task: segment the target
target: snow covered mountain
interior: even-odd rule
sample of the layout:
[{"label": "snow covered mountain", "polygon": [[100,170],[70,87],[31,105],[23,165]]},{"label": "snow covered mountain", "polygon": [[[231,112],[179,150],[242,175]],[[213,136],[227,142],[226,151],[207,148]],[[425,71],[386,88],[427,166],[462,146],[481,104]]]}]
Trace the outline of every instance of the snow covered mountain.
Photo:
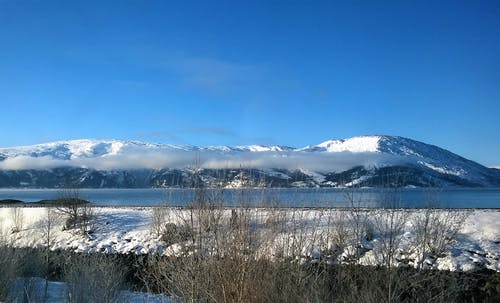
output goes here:
[{"label": "snow covered mountain", "polygon": [[81,140],[60,141],[29,146],[24,146],[8,148],[0,148],[0,154],[3,158],[24,156],[33,157],[38,157],[49,156],[54,159],[65,160],[84,158],[88,158],[105,157],[114,155],[141,152],[156,151],[161,152],[184,151],[216,151],[221,153],[246,151],[255,152],[280,151],[285,151],[294,150],[291,147],[255,145],[231,147],[227,146],[217,146],[201,147],[189,145],[178,145],[166,144],[148,143],[136,141],[104,140],[81,139]]},{"label": "snow covered mountain", "polygon": [[133,141],[107,140],[81,140],[63,141],[20,147],[0,148],[0,187],[59,187],[69,185],[84,187],[136,187],[191,186],[202,183],[208,186],[240,187],[245,186],[306,187],[377,186],[397,185],[402,186],[500,186],[500,171],[486,167],[438,147],[406,138],[393,136],[360,136],[342,140],[329,140],[317,145],[298,148],[283,146],[216,146],[202,147],[186,145],[155,144]]}]

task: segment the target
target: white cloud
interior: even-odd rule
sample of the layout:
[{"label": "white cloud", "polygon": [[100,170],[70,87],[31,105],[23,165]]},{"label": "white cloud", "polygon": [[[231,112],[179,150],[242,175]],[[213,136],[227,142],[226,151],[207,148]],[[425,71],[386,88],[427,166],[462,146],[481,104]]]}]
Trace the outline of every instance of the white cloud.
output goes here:
[{"label": "white cloud", "polygon": [[49,156],[36,157],[24,156],[18,156],[16,157],[11,157],[4,160],[0,162],[0,169],[3,170],[31,169],[44,169],[63,166],[66,166],[66,160],[55,159]]},{"label": "white cloud", "polygon": [[99,157],[84,157],[71,160],[65,160],[55,159],[48,156],[39,157],[21,156],[8,158],[0,162],[0,169],[5,170],[28,169],[47,169],[66,166],[94,168],[100,170],[125,169],[138,169],[181,168],[197,166],[214,169],[227,168],[261,168],[304,169],[322,172],[343,171],[358,165],[369,167],[376,166],[382,166],[386,163],[397,164],[404,162],[402,158],[395,156],[378,153],[360,153],[340,152],[336,153],[284,152],[235,152],[223,153],[219,151],[210,151],[206,150],[198,151],[131,151],[125,154],[106,155]]}]

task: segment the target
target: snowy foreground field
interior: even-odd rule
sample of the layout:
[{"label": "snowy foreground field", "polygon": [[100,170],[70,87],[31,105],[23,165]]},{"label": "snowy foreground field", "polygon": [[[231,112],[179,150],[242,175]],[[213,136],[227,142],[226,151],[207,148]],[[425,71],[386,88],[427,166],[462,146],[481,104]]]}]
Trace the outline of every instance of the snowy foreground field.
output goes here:
[{"label": "snowy foreground field", "polygon": [[[227,254],[228,252],[218,248],[222,240],[227,242],[234,241],[235,236],[230,230],[244,226],[247,236],[244,249],[252,249],[254,258],[264,257],[270,259],[287,257],[300,262],[395,266],[405,266],[422,269],[434,269],[465,272],[484,269],[500,272],[500,209],[459,211],[414,209],[401,210],[352,208],[348,209],[296,209],[248,208],[186,209],[163,207],[139,207],[133,208],[111,207],[94,207],[88,210],[91,218],[82,225],[68,226],[68,217],[61,209],[42,207],[1,207],[0,212],[0,243],[13,247],[44,248],[49,246],[51,250],[67,250],[80,253],[92,253],[175,256],[201,251],[204,255]],[[121,300],[132,302],[168,302],[170,297],[142,293],[123,292]],[[62,301],[65,283],[51,282],[49,286],[49,297],[52,296],[51,302]],[[204,233],[199,237],[194,233]],[[40,285],[46,284],[41,280]]]},{"label": "snowy foreground field", "polygon": [[[131,208],[99,207],[92,210],[94,218],[90,226],[91,233],[83,234],[77,229],[64,229],[65,216],[54,216],[50,242],[50,250],[62,249],[88,253],[151,254],[174,255],[182,250],[183,243],[172,243],[168,246],[162,241],[158,216],[163,216],[162,220],[180,225],[185,223],[190,217],[189,211],[175,208],[151,208],[147,207]],[[278,224],[283,224],[285,228],[267,237],[268,243],[260,244],[263,253],[274,254],[273,245],[279,242],[293,243],[288,238],[301,237],[301,253],[303,257],[320,259],[325,246],[335,245],[330,238],[338,236],[339,228],[349,229],[361,224],[365,225],[360,233],[367,233],[359,243],[363,249],[359,262],[363,265],[378,265],[381,261],[377,253],[383,249],[383,233],[387,233],[387,222],[379,223],[389,219],[388,210],[361,210],[354,213],[350,210],[321,209],[313,210],[281,209],[277,210],[259,209],[249,209],[247,214],[256,227],[266,228],[265,224],[271,220],[279,220]],[[468,271],[483,267],[500,272],[500,210],[466,210],[465,221],[460,224],[458,231],[436,259],[424,260],[424,267],[455,271]],[[42,248],[46,246],[46,230],[44,226],[47,216],[47,208],[39,207],[18,208],[19,214],[15,214],[17,208],[0,207],[1,238],[4,242],[16,247],[35,247]],[[418,232],[415,228],[416,216],[422,216],[425,210],[406,210],[396,212],[397,220],[404,220],[401,229],[396,230],[395,241],[398,245],[396,259],[415,260],[419,258],[411,246],[416,240]],[[346,259],[352,252],[355,239],[346,239],[343,252],[339,253],[339,261]],[[219,215],[230,220],[232,210],[224,209]],[[444,214],[446,211],[435,211]]]}]

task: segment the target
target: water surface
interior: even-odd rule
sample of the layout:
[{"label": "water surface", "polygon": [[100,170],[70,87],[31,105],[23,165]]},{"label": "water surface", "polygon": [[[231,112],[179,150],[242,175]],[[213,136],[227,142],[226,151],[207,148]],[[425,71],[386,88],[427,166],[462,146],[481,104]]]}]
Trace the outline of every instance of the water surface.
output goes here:
[{"label": "water surface", "polygon": [[[245,205],[256,206],[266,206],[270,205],[294,207],[340,207],[349,206],[353,203],[360,206],[373,207],[378,207],[382,205],[396,205],[402,207],[413,207],[420,208],[429,205],[436,207],[463,208],[500,208],[500,188],[483,188],[479,189],[461,188],[439,189],[403,189],[393,190],[371,189],[355,189],[308,188],[306,189],[248,189],[238,190],[234,189],[214,190],[207,190],[205,197],[213,197],[218,201],[224,200],[224,205],[231,206]],[[82,198],[88,200],[97,205],[114,206],[153,206],[158,205],[185,206],[194,201],[197,193],[192,189],[80,189],[77,194]],[[34,202],[44,199],[52,199],[64,196],[66,192],[56,189],[0,189],[0,199],[16,199],[28,202]]]}]

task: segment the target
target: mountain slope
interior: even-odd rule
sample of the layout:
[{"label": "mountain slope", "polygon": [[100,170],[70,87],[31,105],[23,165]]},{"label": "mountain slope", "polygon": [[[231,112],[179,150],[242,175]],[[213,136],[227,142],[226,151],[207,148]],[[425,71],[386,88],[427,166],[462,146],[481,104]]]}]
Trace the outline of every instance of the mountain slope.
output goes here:
[{"label": "mountain slope", "polygon": [[0,187],[61,187],[69,184],[82,187],[136,187],[191,186],[202,183],[208,186],[240,187],[245,186],[304,187],[330,186],[384,186],[388,185],[407,186],[500,186],[500,171],[486,167],[438,147],[406,138],[393,136],[360,136],[342,140],[329,140],[317,145],[298,148],[283,146],[216,146],[202,147],[186,145],[155,144],[133,141],[107,140],[81,140],[63,141],[20,147],[0,148]]}]

